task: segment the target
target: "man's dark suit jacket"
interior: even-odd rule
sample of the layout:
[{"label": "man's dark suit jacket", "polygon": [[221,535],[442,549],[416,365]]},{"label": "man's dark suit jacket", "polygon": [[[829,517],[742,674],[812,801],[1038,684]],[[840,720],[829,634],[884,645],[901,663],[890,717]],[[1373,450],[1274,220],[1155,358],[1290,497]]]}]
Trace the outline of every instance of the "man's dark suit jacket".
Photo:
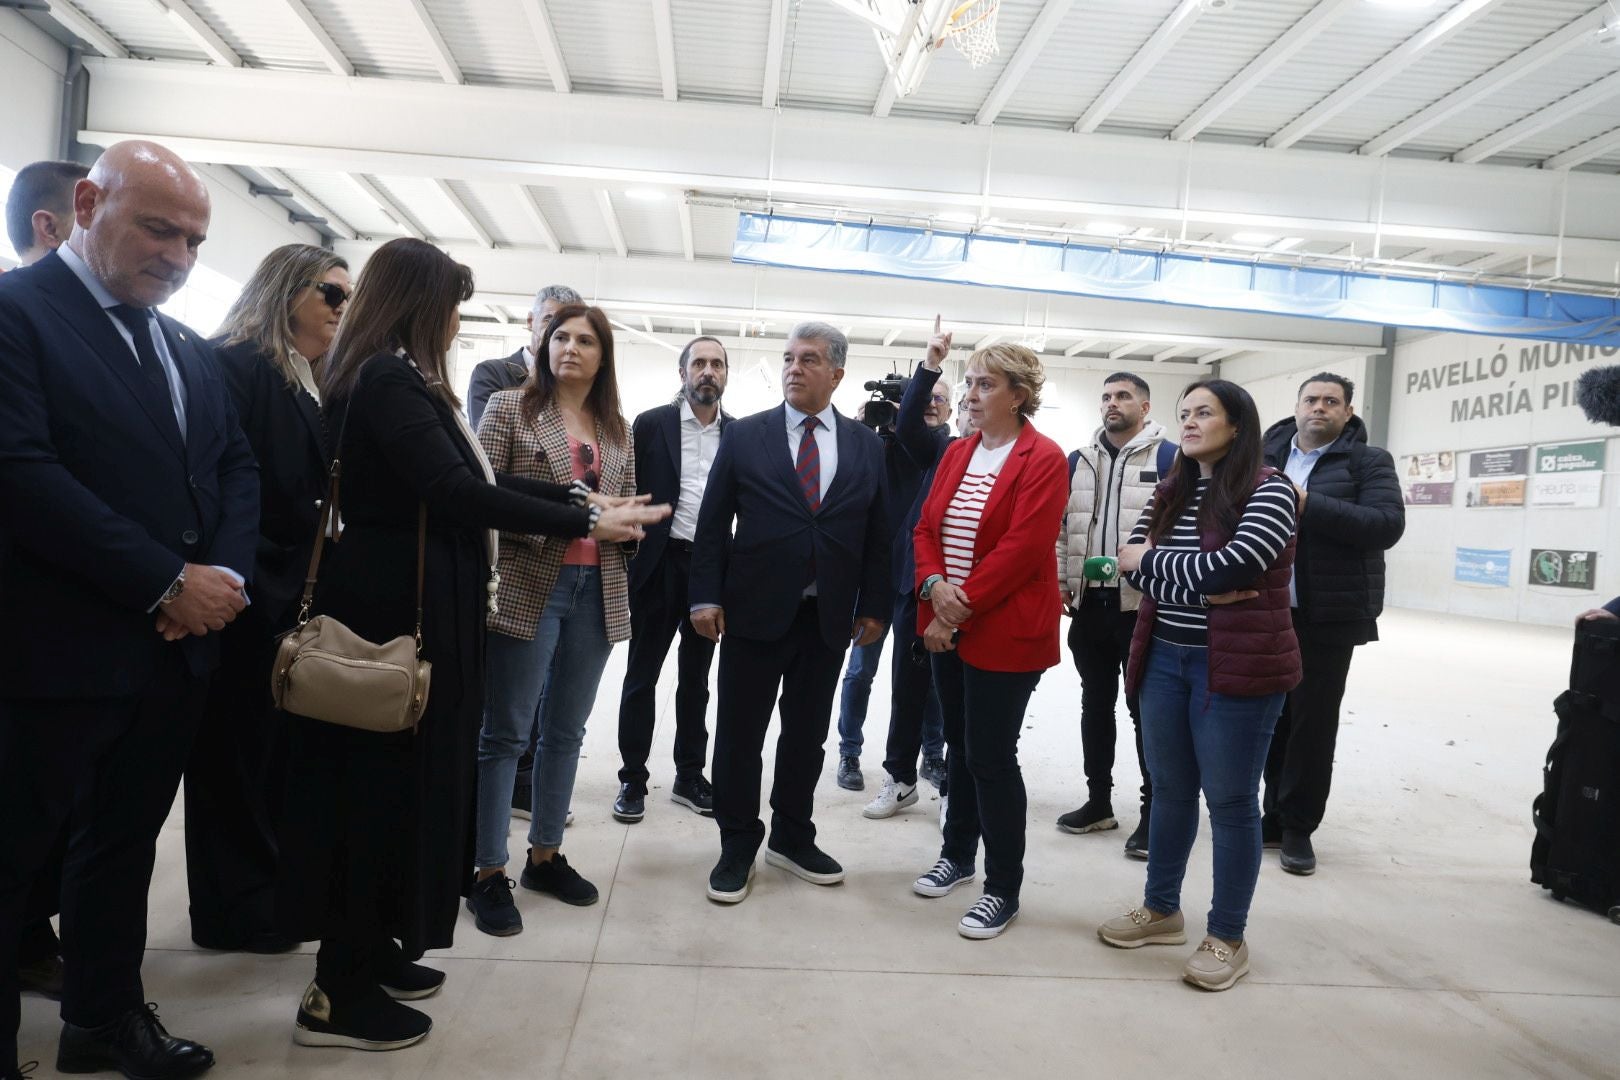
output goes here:
[{"label": "man's dark suit jacket", "polygon": [[853,618],[869,617],[886,624],[892,609],[889,518],[883,442],[873,431],[842,415],[837,416],[838,461],[835,475],[816,513],[808,509],[790,454],[784,406],[734,420],[726,429],[710,473],[694,545],[689,592],[691,604],[716,603],[724,609],[726,633],[769,642],[786,636],[798,611],[813,558],[822,636],[830,648],[841,652],[849,646]]},{"label": "man's dark suit jacket", "polygon": [[[681,492],[682,449],[680,405],[676,403],[654,407],[639,414],[633,423],[633,439],[636,469],[636,489],[638,493],[652,493],[652,504],[666,504],[676,508]],[[646,527],[645,535],[629,568],[629,585],[632,594],[645,583],[663,556],[674,516]],[[734,418],[721,410],[719,420],[722,435]]]},{"label": "man's dark suit jacket", "polygon": [[528,377],[529,372],[523,349],[510,356],[483,361],[475,367],[470,379],[467,405],[470,425],[475,433],[490,398],[495,393],[520,386]]},{"label": "man's dark suit jacket", "polygon": [[54,252],[33,266],[0,276],[0,529],[7,541],[0,582],[0,696],[45,698],[134,696],[151,682],[164,648],[181,648],[194,675],[205,675],[217,657],[217,634],[166,645],[155,629],[154,605],[187,562],[230,567],[251,584],[258,531],[258,471],[210,347],[200,336],[160,313],[158,320],[187,390],[186,437],[181,443],[171,417],[158,416],[135,387],[142,374],[134,353],[72,270]]}]

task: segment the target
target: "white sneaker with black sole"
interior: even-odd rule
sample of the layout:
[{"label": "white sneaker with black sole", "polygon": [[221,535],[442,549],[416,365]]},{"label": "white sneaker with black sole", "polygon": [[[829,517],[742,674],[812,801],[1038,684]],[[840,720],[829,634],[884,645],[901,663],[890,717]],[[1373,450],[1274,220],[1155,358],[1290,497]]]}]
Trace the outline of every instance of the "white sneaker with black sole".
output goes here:
[{"label": "white sneaker with black sole", "polygon": [[975,880],[976,872],[973,866],[962,867],[948,859],[940,858],[929,872],[915,880],[913,887],[915,893],[927,897],[940,897],[946,895],[957,887]]},{"label": "white sneaker with black sole", "polygon": [[1011,900],[985,893],[960,920],[958,928],[959,934],[969,939],[982,940],[996,937],[1005,931],[1018,914],[1019,907],[1017,899]]},{"label": "white sneaker with black sole", "polygon": [[882,819],[894,816],[899,810],[914,805],[918,800],[918,791],[916,783],[904,784],[890,777],[886,777],[878,795],[865,806],[862,812],[864,817],[871,819]]}]

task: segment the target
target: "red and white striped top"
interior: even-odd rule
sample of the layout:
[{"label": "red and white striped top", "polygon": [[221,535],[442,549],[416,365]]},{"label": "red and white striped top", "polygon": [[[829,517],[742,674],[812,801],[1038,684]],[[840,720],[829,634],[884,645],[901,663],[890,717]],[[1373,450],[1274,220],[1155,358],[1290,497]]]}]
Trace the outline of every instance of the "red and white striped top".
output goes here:
[{"label": "red and white striped top", "polygon": [[940,537],[944,562],[944,576],[949,583],[959,586],[965,583],[975,563],[974,549],[977,531],[986,504],[1000,472],[1016,442],[1012,440],[997,449],[987,450],[982,444],[976,449],[961,480],[946,509],[940,529]]}]

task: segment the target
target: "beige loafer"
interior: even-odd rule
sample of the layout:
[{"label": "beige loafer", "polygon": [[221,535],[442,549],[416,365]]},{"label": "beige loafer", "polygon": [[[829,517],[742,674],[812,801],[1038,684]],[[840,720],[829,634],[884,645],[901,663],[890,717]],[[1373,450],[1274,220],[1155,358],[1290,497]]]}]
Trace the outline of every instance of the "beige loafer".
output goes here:
[{"label": "beige loafer", "polygon": [[1145,908],[1135,908],[1102,924],[1098,929],[1098,936],[1105,943],[1118,948],[1132,949],[1148,945],[1180,945],[1186,942],[1184,917],[1179,911],[1155,921]]},{"label": "beige loafer", "polygon": [[1222,991],[1228,989],[1249,972],[1249,951],[1246,940],[1234,949],[1225,942],[1212,937],[1206,937],[1197,950],[1188,960],[1184,969],[1184,981],[1207,991]]}]

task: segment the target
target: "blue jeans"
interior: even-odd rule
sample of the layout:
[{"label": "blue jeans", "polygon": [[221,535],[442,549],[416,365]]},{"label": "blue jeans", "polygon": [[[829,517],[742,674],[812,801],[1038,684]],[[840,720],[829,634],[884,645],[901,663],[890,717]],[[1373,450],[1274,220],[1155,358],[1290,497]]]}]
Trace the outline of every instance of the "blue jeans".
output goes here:
[{"label": "blue jeans", "polygon": [[536,627],[534,639],[526,641],[492,630],[488,635],[486,665],[486,705],[479,743],[475,863],[481,869],[507,865],[512,791],[518,758],[534,728],[537,708],[540,718],[532,785],[532,817],[528,843],[533,847],[560,847],[574,784],[584,731],[611,648],[606,636],[600,572],[596,567],[564,566]]},{"label": "blue jeans", "polygon": [[1208,691],[1208,650],[1153,640],[1139,693],[1143,742],[1153,786],[1145,906],[1164,915],[1181,910],[1180,889],[1198,829],[1198,802],[1201,789],[1208,805],[1213,839],[1213,896],[1207,924],[1209,935],[1232,941],[1242,940],[1263,854],[1258,790],[1272,735],[1286,695],[1280,693],[1257,697],[1231,696]]},{"label": "blue jeans", "polygon": [[885,638],[889,635],[885,634],[869,645],[850,648],[847,665],[842,681],[838,730],[840,739],[839,752],[841,756],[859,756],[863,746],[863,730],[873,681],[878,670]]}]

